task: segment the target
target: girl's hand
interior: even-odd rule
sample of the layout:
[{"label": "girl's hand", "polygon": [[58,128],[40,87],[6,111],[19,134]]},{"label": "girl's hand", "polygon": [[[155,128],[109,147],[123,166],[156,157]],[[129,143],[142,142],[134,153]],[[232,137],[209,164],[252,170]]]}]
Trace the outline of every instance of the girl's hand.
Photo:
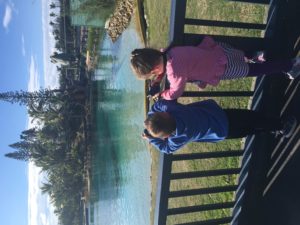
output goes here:
[{"label": "girl's hand", "polygon": [[162,74],[156,75],[153,80],[152,79],[151,85],[154,84],[159,84],[163,78],[165,74],[163,72]]},{"label": "girl's hand", "polygon": [[161,97],[161,93],[158,93],[153,96],[152,97],[152,98],[155,102],[159,100]]}]

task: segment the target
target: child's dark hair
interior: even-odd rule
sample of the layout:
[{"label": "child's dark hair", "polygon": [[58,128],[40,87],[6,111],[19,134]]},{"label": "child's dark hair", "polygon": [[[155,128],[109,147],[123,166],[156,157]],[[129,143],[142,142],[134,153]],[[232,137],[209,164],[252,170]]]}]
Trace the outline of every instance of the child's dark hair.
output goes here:
[{"label": "child's dark hair", "polygon": [[160,57],[164,54],[158,50],[151,48],[143,48],[141,49],[135,49],[131,54],[131,64],[132,68],[135,72],[139,79],[140,78],[145,79],[144,75],[146,75],[150,74],[153,69],[159,64],[160,60]]},{"label": "child's dark hair", "polygon": [[144,123],[148,130],[154,134],[158,134],[162,132],[162,133],[170,135],[168,134],[170,134],[176,130],[176,122],[174,118],[168,113],[164,112],[156,112],[148,116]]}]

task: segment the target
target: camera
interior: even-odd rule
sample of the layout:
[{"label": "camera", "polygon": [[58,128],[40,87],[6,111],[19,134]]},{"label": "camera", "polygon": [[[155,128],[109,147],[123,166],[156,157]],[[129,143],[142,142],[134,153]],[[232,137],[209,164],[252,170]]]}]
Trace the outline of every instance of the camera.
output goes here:
[{"label": "camera", "polygon": [[143,131],[146,136],[150,136],[151,138],[151,135],[148,131],[147,129],[143,129],[145,130]]}]

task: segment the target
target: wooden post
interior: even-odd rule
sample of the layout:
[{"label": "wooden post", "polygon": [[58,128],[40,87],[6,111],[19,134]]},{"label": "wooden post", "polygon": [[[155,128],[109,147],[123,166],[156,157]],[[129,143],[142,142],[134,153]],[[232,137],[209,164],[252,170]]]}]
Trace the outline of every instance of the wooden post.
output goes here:
[{"label": "wooden post", "polygon": [[185,91],[182,95],[181,97],[249,97],[253,96],[254,91]]},{"label": "wooden post", "polygon": [[237,185],[229,185],[227,186],[216,187],[206,188],[194,189],[177,191],[173,191],[169,192],[169,196],[170,198],[175,197],[182,197],[194,195],[198,195],[209,194],[225,192],[231,192],[236,191],[237,187]]},{"label": "wooden post", "polygon": [[157,191],[155,213],[154,224],[157,225],[166,225],[167,218],[168,202],[168,197],[170,185],[170,180],[171,170],[172,164],[171,155],[169,155],[161,153],[160,158],[160,171],[157,184]]},{"label": "wooden post", "polygon": [[176,154],[172,155],[172,160],[175,161],[188,160],[203,159],[214,158],[231,157],[235,157],[243,155],[244,151],[242,150],[231,150],[229,151],[225,151],[207,152],[198,153],[182,154]]},{"label": "wooden post", "polygon": [[264,4],[269,4],[271,0],[227,0],[230,1],[240,2],[249,3]]},{"label": "wooden post", "polygon": [[[183,40],[185,16],[186,12],[186,0],[172,0],[171,5],[171,14],[170,29],[169,40],[173,42],[175,44],[182,44]],[[176,23],[176,27],[175,25]]]},{"label": "wooden post", "polygon": [[213,176],[229,175],[233,174],[237,174],[240,172],[240,168],[233,168],[231,169],[224,169],[212,170],[202,171],[188,172],[172,173],[171,175],[171,179],[179,179],[196,178]]},{"label": "wooden post", "polygon": [[196,212],[200,212],[205,211],[222,209],[227,208],[231,208],[234,206],[235,202],[225,202],[223,203],[208,204],[204,205],[191,206],[176,208],[168,209],[168,215],[175,215],[189,213]]}]

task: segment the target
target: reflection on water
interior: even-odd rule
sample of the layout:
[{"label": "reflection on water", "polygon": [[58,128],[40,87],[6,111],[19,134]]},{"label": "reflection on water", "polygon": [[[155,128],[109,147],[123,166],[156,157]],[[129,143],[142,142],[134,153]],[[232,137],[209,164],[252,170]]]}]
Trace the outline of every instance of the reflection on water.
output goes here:
[{"label": "reflection on water", "polygon": [[150,224],[150,218],[149,214],[150,206],[150,156],[146,144],[140,137],[141,131],[143,130],[144,110],[144,83],[135,79],[131,72],[129,64],[130,52],[135,48],[140,47],[139,40],[133,28],[133,24],[125,32],[116,44],[111,44],[110,40],[105,40],[103,45],[100,50],[100,64],[95,76],[95,83],[98,92],[95,109],[96,111],[96,135],[93,153],[91,190],[90,201],[90,223],[96,225],[129,225]]}]

